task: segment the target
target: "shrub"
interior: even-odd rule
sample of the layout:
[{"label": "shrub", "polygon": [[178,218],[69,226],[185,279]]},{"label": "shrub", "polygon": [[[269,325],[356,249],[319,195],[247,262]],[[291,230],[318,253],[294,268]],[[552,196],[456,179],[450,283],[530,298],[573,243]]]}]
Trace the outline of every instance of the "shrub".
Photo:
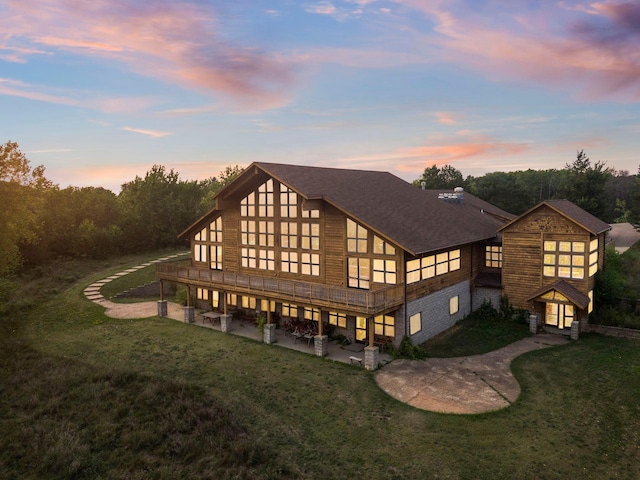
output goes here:
[{"label": "shrub", "polygon": [[394,349],[389,345],[390,353],[394,358],[402,358],[412,360],[423,360],[427,358],[427,351],[422,347],[418,345],[414,345],[412,341],[409,337],[405,335],[398,348],[399,349]]}]

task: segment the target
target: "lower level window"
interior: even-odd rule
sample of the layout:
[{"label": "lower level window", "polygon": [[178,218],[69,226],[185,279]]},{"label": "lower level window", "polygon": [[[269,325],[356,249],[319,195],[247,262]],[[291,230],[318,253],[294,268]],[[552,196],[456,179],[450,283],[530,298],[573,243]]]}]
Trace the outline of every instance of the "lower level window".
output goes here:
[{"label": "lower level window", "polygon": [[395,338],[395,317],[390,315],[379,315],[374,318],[374,331],[375,335],[381,335],[386,337]]},{"label": "lower level window", "polygon": [[459,296],[455,296],[450,298],[449,305],[450,315],[453,315],[459,312]]},{"label": "lower level window", "polygon": [[421,314],[420,312],[411,316],[409,320],[410,326],[410,335],[413,335],[420,331],[421,331]]},{"label": "lower level window", "polygon": [[347,318],[346,314],[342,314],[334,312],[329,312],[329,324],[337,326],[341,328],[346,328],[347,324]]}]

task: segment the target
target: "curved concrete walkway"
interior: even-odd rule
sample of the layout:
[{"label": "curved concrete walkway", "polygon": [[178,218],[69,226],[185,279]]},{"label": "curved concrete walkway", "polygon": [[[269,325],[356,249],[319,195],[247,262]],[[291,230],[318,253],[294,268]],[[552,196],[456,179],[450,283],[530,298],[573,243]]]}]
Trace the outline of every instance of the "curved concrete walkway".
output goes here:
[{"label": "curved concrete walkway", "polygon": [[375,377],[377,384],[392,397],[420,409],[442,413],[469,414],[489,412],[508,407],[517,399],[520,393],[520,386],[510,370],[512,360],[525,352],[568,343],[568,339],[559,335],[539,334],[519,341],[495,351],[480,355],[454,358],[430,358],[424,361],[395,360],[378,371]]},{"label": "curved concrete walkway", "polygon": [[[133,303],[116,303],[106,299],[100,292],[101,287],[114,280],[133,272],[159,262],[174,259],[185,254],[174,254],[127,269],[99,281],[93,283],[84,289],[85,297],[93,302],[105,307],[105,313],[108,317],[121,319],[130,318],[146,318],[158,315],[157,301],[152,301]],[[177,304],[171,302],[167,302],[168,317],[173,319],[182,321],[184,318],[183,307]]]}]

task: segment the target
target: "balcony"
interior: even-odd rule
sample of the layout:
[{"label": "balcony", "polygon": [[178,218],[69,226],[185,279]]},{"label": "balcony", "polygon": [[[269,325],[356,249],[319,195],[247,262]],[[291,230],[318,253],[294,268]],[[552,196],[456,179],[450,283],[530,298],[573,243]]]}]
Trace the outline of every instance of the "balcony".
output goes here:
[{"label": "balcony", "polygon": [[396,285],[373,291],[355,289],[343,287],[254,275],[239,274],[187,266],[174,262],[162,262],[156,264],[156,277],[160,280],[265,299],[351,313],[364,316],[372,316],[391,311],[404,303],[404,284]]}]

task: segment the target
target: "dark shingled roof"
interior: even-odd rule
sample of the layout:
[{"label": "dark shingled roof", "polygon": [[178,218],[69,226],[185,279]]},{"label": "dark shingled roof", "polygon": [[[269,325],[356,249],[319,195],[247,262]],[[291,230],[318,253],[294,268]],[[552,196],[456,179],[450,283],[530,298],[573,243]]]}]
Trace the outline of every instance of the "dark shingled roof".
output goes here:
[{"label": "dark shingled roof", "polygon": [[565,217],[581,226],[595,236],[612,229],[610,225],[602,221],[588,212],[568,200],[558,199],[560,200],[546,200],[521,215],[516,219],[503,226],[500,230],[505,229],[514,222],[545,205],[559,213]]},{"label": "dark shingled roof", "polygon": [[580,309],[586,309],[590,301],[589,297],[564,280],[558,280],[552,284],[544,287],[535,292],[527,301],[533,300],[547,293],[552,290],[554,290],[560,293],[566,297]]},{"label": "dark shingled roof", "polygon": [[418,255],[428,252],[462,245],[495,237],[498,229],[514,216],[465,192],[463,203],[451,203],[438,198],[439,191],[421,189],[387,172],[342,169],[255,162],[248,170],[255,166],[295,191],[307,200],[321,199],[341,210],[354,219],[400,246],[411,254]]}]

